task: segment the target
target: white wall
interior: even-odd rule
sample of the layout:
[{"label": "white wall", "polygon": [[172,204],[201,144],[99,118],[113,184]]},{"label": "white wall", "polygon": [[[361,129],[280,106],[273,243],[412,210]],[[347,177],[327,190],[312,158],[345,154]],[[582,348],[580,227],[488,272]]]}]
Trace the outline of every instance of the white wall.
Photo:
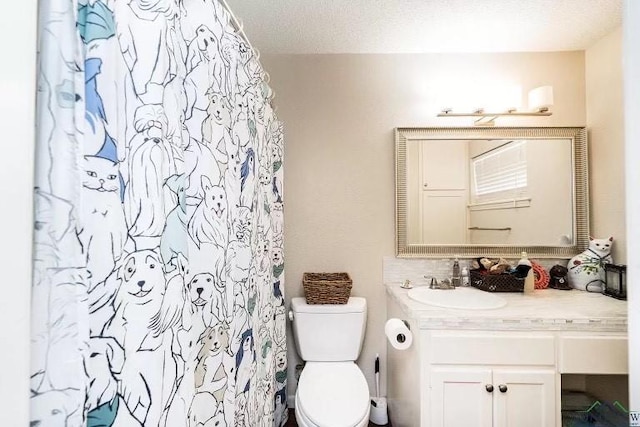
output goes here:
[{"label": "white wall", "polygon": [[[373,391],[373,370],[375,353],[380,353],[383,368],[387,351],[382,327],[386,319],[385,296],[382,280],[382,257],[395,255],[394,194],[394,127],[470,125],[472,121],[441,118],[435,116],[453,98],[462,96],[459,86],[484,85],[487,81],[521,85],[524,91],[547,83],[554,86],[555,104],[552,117],[500,120],[497,125],[585,126],[584,52],[555,53],[385,55],[263,55],[261,61],[270,74],[279,116],[285,123],[285,246],[287,298],[304,295],[301,284],[303,272],[348,271],[354,282],[352,295],[366,297],[370,306],[364,348],[359,362]],[[291,340],[289,350],[290,364],[289,393],[295,392],[294,367],[298,359]],[[383,390],[386,370],[381,374]]]},{"label": "white wall", "polygon": [[14,2],[4,2],[0,22],[0,38],[2,45],[3,65],[0,69],[0,127],[2,131],[3,154],[0,158],[0,199],[2,203],[2,214],[0,224],[0,257],[3,273],[0,302],[0,426],[28,426],[29,368],[29,316],[30,298],[33,167],[36,31],[36,0],[24,0]]},{"label": "white wall", "polygon": [[637,186],[640,181],[640,143],[640,119],[640,78],[640,49],[638,48],[640,40],[640,3],[636,0],[626,0],[624,4],[623,26],[624,88],[625,145],[626,153],[626,209],[627,235],[636,237],[627,241],[628,275],[628,303],[631,308],[628,312],[629,330],[629,351],[630,371],[629,377],[630,395],[630,410],[640,412],[640,286],[640,241],[637,237],[640,233],[640,193]]}]

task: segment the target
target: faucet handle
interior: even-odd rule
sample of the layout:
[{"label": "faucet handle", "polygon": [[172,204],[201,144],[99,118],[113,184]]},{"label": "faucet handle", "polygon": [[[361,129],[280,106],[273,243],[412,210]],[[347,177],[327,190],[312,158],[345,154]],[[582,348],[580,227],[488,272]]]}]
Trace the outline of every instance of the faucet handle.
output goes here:
[{"label": "faucet handle", "polygon": [[414,286],[411,285],[411,281],[409,279],[405,279],[401,287],[405,289],[410,289]]}]

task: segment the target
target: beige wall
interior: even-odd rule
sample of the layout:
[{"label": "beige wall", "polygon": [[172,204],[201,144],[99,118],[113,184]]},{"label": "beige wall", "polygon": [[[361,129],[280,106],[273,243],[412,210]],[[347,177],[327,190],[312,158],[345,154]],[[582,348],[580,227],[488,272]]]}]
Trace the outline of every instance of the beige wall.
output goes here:
[{"label": "beige wall", "polygon": [[591,230],[594,237],[602,238],[610,236],[614,236],[613,257],[615,262],[626,264],[625,186],[624,181],[625,174],[624,165],[624,128],[622,68],[622,30],[618,29],[602,39],[585,52],[586,104],[589,144],[590,193],[591,201]]},{"label": "beige wall", "polygon": [[[261,61],[270,74],[279,116],[285,123],[285,245],[287,298],[303,295],[301,280],[303,272],[348,271],[354,282],[352,295],[367,297],[369,307],[366,339],[359,363],[374,391],[373,370],[375,353],[380,353],[382,364],[382,385],[384,390],[386,345],[383,328],[386,319],[385,294],[382,282],[382,257],[394,254],[394,128],[402,126],[449,126],[470,124],[469,120],[435,118],[436,113],[464,86],[484,87],[487,81],[521,85],[525,93],[532,88],[546,84],[554,86],[555,104],[552,117],[500,120],[497,125],[585,126],[584,52],[558,53],[381,55],[264,55]],[[292,380],[298,358],[290,340],[290,396],[296,390]]]}]

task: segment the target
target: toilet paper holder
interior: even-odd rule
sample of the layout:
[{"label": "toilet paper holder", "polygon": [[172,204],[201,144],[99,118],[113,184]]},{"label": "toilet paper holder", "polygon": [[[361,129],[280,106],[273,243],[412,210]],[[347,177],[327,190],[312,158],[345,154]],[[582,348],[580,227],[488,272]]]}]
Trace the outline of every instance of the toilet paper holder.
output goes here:
[{"label": "toilet paper holder", "polygon": [[406,350],[411,347],[413,340],[413,334],[409,322],[406,320],[398,318],[389,318],[385,324],[385,334],[390,344],[397,350]]},{"label": "toilet paper holder", "polygon": [[[397,334],[397,338],[398,342],[403,343],[405,342],[407,338],[406,338],[405,334],[399,333],[401,334]],[[409,331],[411,329],[408,321],[403,319],[401,319]]]}]

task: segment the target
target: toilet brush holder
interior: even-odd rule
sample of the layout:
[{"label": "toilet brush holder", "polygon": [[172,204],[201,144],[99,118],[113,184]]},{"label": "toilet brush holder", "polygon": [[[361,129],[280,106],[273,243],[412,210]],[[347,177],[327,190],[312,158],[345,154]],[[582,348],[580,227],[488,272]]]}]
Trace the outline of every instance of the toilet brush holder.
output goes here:
[{"label": "toilet brush holder", "polygon": [[388,424],[387,402],[386,398],[382,397],[372,397],[371,401],[370,420],[373,424],[383,426]]}]

